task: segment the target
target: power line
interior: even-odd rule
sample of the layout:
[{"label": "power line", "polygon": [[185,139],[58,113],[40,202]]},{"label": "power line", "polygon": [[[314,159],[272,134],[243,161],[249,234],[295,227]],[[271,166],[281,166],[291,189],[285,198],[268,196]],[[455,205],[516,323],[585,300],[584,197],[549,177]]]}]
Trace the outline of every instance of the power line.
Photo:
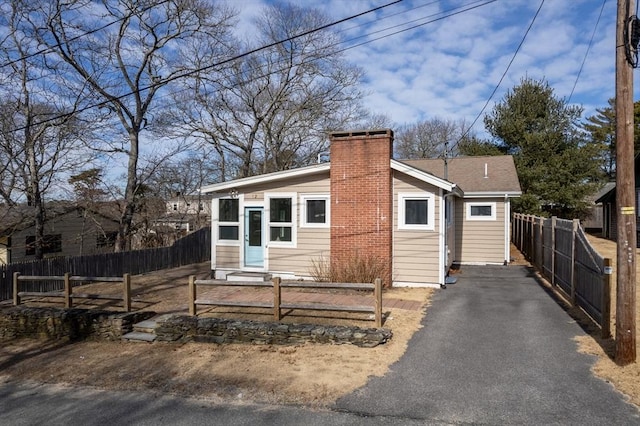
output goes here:
[{"label": "power line", "polygon": [[489,103],[497,91],[504,79],[525,41],[542,8],[544,4],[545,0],[541,0],[541,2],[535,14],[524,35],[496,86],[487,100],[483,107],[467,130],[461,136],[454,144],[451,148],[451,150],[455,149],[464,138],[468,136],[469,133],[473,127],[482,115],[487,107]]},{"label": "power line", "polygon": [[569,104],[573,95],[585,64],[586,60],[592,46],[595,35],[600,21],[602,16],[605,5],[607,0],[603,0],[602,6],[598,17],[596,22],[586,51],[579,70],[577,75],[573,86],[567,101]]},{"label": "power line", "polygon": [[[497,1],[498,0],[490,0],[488,1],[476,1],[447,11],[439,12],[448,14],[407,28],[353,45],[337,50],[331,52],[325,55],[318,56],[302,62],[295,64],[295,66],[301,66],[321,60],[335,54],[340,53],[386,38],[435,22],[478,8]],[[288,66],[287,66],[259,75],[237,84],[241,85],[247,84],[269,76],[274,75],[287,70]],[[328,46],[328,48],[334,47],[378,33],[387,31],[388,29],[397,28],[398,24],[390,27],[350,39],[351,40],[341,41]],[[173,90],[172,95],[190,90],[189,87],[181,90]],[[429,15],[411,22],[419,21],[435,15]],[[250,68],[251,71],[256,72],[260,67]],[[219,82],[219,79],[211,81],[215,84]],[[465,8],[468,4],[473,6]],[[229,61],[224,61],[219,64],[225,63]]]},{"label": "power line", "polygon": [[[33,57],[39,55],[53,52],[54,49],[62,46],[60,42],[54,45],[23,56],[0,65],[0,69],[13,64]],[[75,41],[83,37],[96,33],[105,29],[115,24],[123,21],[129,17],[125,16],[121,18],[94,29],[85,32],[77,35],[68,39],[67,42]],[[143,13],[153,8],[161,5],[172,0],[163,0],[158,3],[148,6],[140,10],[139,12]]]},{"label": "power line", "polygon": [[[150,89],[165,85],[170,82],[213,68],[229,63],[253,54],[276,46],[283,43],[321,31],[356,18],[385,8],[401,2],[403,0],[396,0],[391,2],[368,10],[324,25],[278,41],[250,50],[219,62],[166,78],[160,83],[153,83],[117,96],[114,96],[109,99],[79,108],[70,113],[57,115],[57,116],[42,120],[35,124],[42,124],[64,118],[95,108],[104,106],[116,100],[119,100]],[[13,132],[23,130],[27,127],[25,125],[11,130]]]}]

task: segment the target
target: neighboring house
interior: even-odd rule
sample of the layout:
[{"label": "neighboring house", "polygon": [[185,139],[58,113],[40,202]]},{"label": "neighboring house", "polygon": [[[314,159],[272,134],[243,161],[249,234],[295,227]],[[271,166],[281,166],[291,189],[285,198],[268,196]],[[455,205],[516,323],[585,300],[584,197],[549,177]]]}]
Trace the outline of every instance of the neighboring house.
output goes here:
[{"label": "neighboring house", "polygon": [[382,277],[386,284],[413,286],[438,286],[443,284],[452,264],[504,264],[509,262],[510,200],[522,194],[511,156],[457,158],[449,160],[446,175],[443,160],[399,161],[392,159],[393,132],[389,130],[374,131],[335,133],[331,135],[330,162],[205,186],[201,192],[212,195],[212,271],[217,279],[237,271],[266,272],[286,278],[311,279],[313,265],[323,259],[333,263],[350,258],[356,253],[374,256],[388,265],[389,275]]},{"label": "neighboring house", "polygon": [[204,215],[209,216],[211,213],[211,196],[195,195],[177,195],[166,201],[167,210],[167,214],[196,215]]},{"label": "neighboring house", "polygon": [[154,221],[154,226],[182,232],[186,234],[201,228],[209,223],[211,214],[211,196],[201,195],[178,195],[166,201],[166,211],[164,215]]},{"label": "neighboring house", "polygon": [[[88,255],[113,251],[119,223],[105,214],[93,212],[68,204],[58,204],[47,207],[44,240],[44,257]],[[33,220],[29,216],[29,206],[20,206],[20,214],[13,214],[14,220],[4,222],[0,231],[0,263],[10,263],[31,260],[35,259],[35,226]]]},{"label": "neighboring house", "polygon": [[[602,237],[613,240],[617,240],[617,221],[616,198],[616,185],[613,183],[608,191],[599,197],[595,202],[598,203],[602,203]],[[640,177],[640,155],[636,155],[634,162],[635,168],[635,189],[636,199],[635,214],[637,229],[640,231]],[[640,248],[640,238],[637,244]]]},{"label": "neighboring house", "polygon": [[593,233],[603,233],[604,215],[604,207],[602,202],[598,202],[603,196],[615,188],[615,182],[608,182],[596,193],[588,198],[588,200],[591,204],[587,217],[583,220],[581,222],[582,227],[586,230]]}]

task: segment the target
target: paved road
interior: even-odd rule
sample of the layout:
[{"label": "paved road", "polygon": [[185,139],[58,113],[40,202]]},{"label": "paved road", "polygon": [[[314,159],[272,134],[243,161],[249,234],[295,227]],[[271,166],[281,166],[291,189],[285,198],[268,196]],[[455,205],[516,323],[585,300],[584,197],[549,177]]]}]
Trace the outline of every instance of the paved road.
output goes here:
[{"label": "paved road", "polygon": [[624,397],[603,381],[594,377],[589,370],[595,358],[577,352],[573,338],[584,333],[537,283],[527,268],[517,266],[497,267],[464,267],[457,283],[436,294],[424,321],[425,327],[412,338],[407,352],[384,377],[371,379],[366,386],[338,401],[336,408],[352,413],[424,420],[429,423],[466,424],[530,424],[621,425],[640,424],[637,408],[626,403]]},{"label": "paved road", "polygon": [[0,385],[0,425],[161,425],[265,424],[282,425],[374,425],[475,424],[498,425],[512,424],[623,425],[640,424],[638,409],[624,402],[624,397],[607,384],[590,374],[593,357],[577,353],[573,337],[584,333],[544,291],[524,267],[465,267],[457,284],[437,293],[424,321],[425,327],[415,334],[406,353],[384,377],[371,379],[366,386],[338,401],[333,410],[312,410],[295,407],[218,403],[128,392],[112,392],[12,383]]}]

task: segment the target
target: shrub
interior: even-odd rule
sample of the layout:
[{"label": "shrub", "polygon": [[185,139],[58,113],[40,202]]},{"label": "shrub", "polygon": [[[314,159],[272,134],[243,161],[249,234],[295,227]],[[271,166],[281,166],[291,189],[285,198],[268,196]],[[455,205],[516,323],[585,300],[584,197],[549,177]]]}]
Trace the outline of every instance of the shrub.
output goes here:
[{"label": "shrub", "polygon": [[[379,257],[368,254],[363,255],[356,251],[352,256],[332,261],[324,257],[312,259],[310,271],[311,276],[317,281],[355,283],[373,283],[376,278],[384,278],[388,276],[389,272],[389,265]],[[390,283],[383,283],[386,287]]]}]

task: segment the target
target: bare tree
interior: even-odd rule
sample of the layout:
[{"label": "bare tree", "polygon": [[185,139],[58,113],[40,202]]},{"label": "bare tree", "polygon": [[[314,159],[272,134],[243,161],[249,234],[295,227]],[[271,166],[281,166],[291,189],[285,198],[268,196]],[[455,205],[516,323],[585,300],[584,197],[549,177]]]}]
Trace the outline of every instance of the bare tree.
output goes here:
[{"label": "bare tree", "polygon": [[[244,57],[220,70],[223,75],[201,74],[189,81],[189,89],[196,94],[194,103],[177,112],[185,118],[183,127],[185,134],[200,138],[211,146],[222,163],[224,179],[286,169],[315,161],[319,152],[326,150],[326,131],[340,128],[356,120],[362,113],[360,102],[362,95],[357,87],[363,74],[360,69],[347,63],[339,51],[339,39],[335,33],[325,30],[297,36],[328,23],[327,17],[318,10],[282,4],[267,6],[263,14],[255,23],[256,39],[252,42],[264,46],[283,41],[275,46]],[[255,44],[246,43],[242,48],[248,52],[255,48]]]},{"label": "bare tree", "polygon": [[95,122],[107,120],[109,126],[120,131],[111,133],[103,150],[126,155],[127,159],[123,206],[115,251],[125,250],[130,244],[133,218],[141,187],[139,162],[144,148],[144,133],[155,124],[154,117],[164,105],[161,97],[165,87],[193,71],[186,65],[195,52],[206,51],[210,57],[224,53],[233,12],[220,4],[202,0],[154,0],[142,2],[135,0],[68,0],[46,1],[42,0],[38,14],[31,14],[34,29],[40,43],[52,51],[68,65],[66,77],[89,86],[91,98],[100,103],[103,108],[84,111]]},{"label": "bare tree", "polygon": [[444,155],[446,149],[450,150],[455,147],[458,141],[465,136],[467,129],[465,122],[438,118],[431,118],[412,124],[408,124],[401,127],[396,134],[396,142],[395,153],[397,158],[411,159],[426,158],[436,158]]},{"label": "bare tree", "polygon": [[75,115],[78,99],[71,96],[61,98],[56,90],[51,90],[51,83],[59,77],[55,63],[47,60],[45,56],[34,54],[38,47],[26,29],[28,9],[22,1],[16,0],[2,5],[2,11],[7,21],[6,34],[0,44],[0,56],[3,64],[3,70],[0,91],[3,101],[0,107],[0,157],[3,161],[0,167],[0,194],[7,205],[12,206],[25,201],[30,208],[26,213],[35,223],[34,247],[35,257],[42,258],[45,244],[44,225],[46,219],[45,196],[63,180],[66,174],[77,168],[83,155],[80,142],[81,123]]}]

